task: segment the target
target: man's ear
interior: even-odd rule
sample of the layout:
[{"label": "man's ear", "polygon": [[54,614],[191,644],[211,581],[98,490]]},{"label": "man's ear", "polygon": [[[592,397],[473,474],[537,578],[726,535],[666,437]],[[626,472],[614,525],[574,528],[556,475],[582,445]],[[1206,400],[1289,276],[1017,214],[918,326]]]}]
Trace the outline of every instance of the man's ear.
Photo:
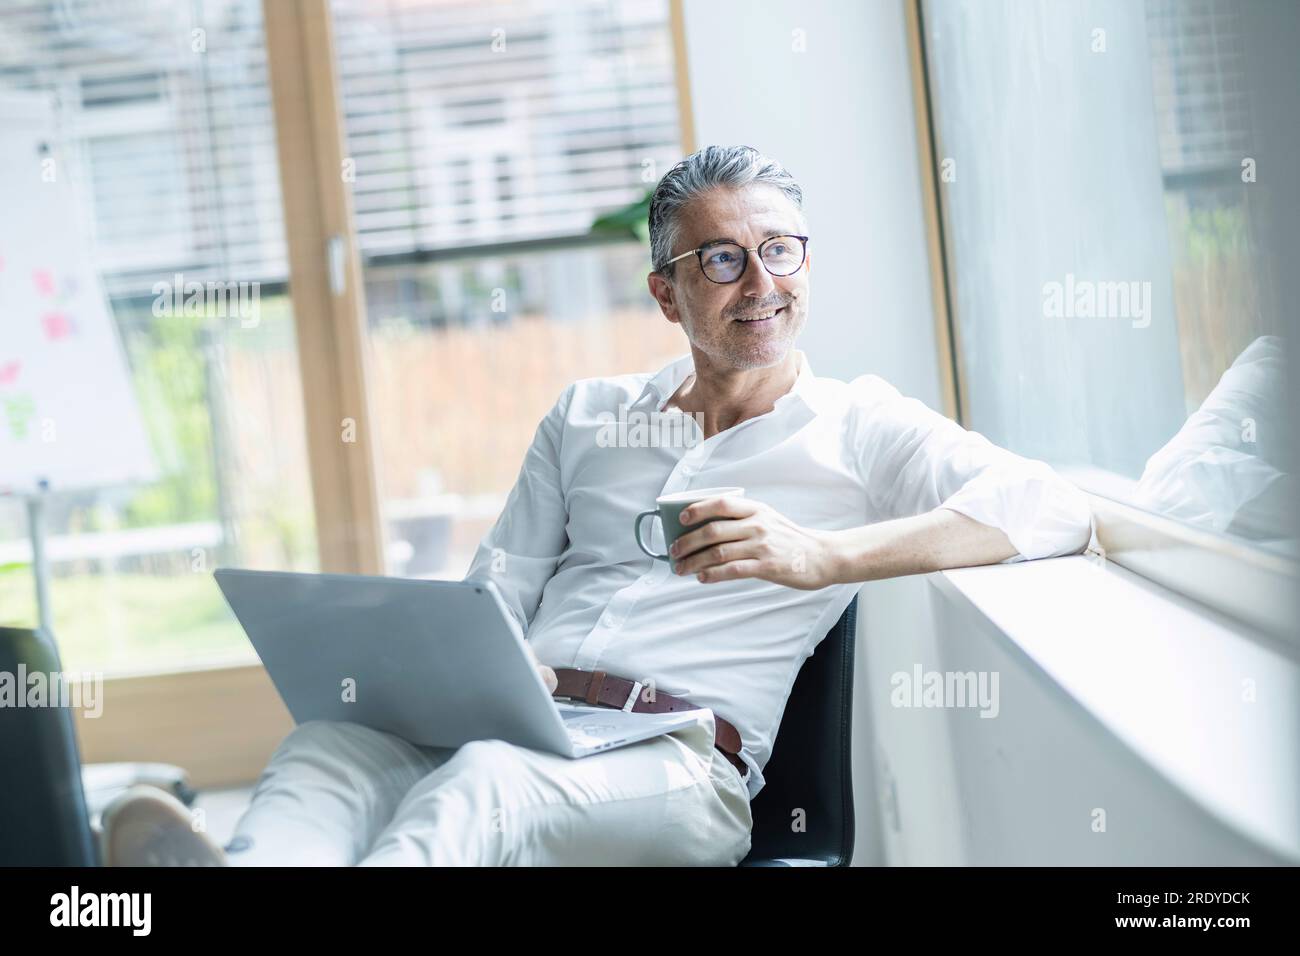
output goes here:
[{"label": "man's ear", "polygon": [[647,277],[649,291],[659,305],[666,319],[673,323],[679,323],[680,320],[675,300],[675,290],[670,280],[657,272],[650,272]]}]

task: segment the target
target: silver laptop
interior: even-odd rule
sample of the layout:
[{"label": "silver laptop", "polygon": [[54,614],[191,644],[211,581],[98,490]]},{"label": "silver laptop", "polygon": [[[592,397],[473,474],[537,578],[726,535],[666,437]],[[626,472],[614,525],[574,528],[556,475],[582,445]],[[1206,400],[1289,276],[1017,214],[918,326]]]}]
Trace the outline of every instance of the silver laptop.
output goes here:
[{"label": "silver laptop", "polygon": [[524,747],[577,758],[668,733],[698,722],[707,709],[663,714],[643,714],[552,699],[525,649],[522,631],[492,582],[459,582],[345,575],[217,569],[213,575],[295,721],[323,720],[348,721],[387,731],[420,746],[457,747],[472,740],[499,739]]}]

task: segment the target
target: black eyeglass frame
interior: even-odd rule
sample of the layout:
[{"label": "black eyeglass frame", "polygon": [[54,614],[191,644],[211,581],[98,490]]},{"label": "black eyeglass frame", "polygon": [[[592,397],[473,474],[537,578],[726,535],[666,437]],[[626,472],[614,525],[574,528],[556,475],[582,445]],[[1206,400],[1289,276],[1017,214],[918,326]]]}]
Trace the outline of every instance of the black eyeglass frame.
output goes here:
[{"label": "black eyeglass frame", "polygon": [[[701,272],[707,280],[716,284],[731,284],[742,279],[747,269],[751,251],[755,254],[766,271],[775,277],[787,277],[796,273],[806,261],[807,247],[810,237],[793,234],[785,234],[769,237],[755,247],[744,247],[741,243],[728,239],[713,240],[700,247],[683,253],[664,263],[665,267],[693,254],[697,256]],[[704,268],[703,253],[707,250],[723,244],[736,246],[746,253],[740,272],[733,279],[724,281],[712,279]],[[781,274],[774,273],[763,261],[761,250],[770,243],[778,239],[800,239],[802,255],[799,263],[787,273]]]}]

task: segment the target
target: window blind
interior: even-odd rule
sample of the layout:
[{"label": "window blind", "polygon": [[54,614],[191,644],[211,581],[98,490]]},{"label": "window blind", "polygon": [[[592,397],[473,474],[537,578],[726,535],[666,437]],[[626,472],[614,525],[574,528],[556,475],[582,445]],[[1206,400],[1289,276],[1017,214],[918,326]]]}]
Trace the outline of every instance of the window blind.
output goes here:
[{"label": "window blind", "polygon": [[[333,0],[336,54],[351,171],[339,171],[353,188],[361,248],[367,257],[404,255],[460,246],[583,235],[597,216],[637,199],[679,155],[678,118],[666,0],[532,0],[503,3],[425,0]],[[8,0],[0,25],[0,90],[40,91],[56,103],[62,166],[79,187],[86,229],[110,296],[147,296],[153,283],[178,271],[195,280],[283,282],[287,266],[260,0]]]},{"label": "window blind", "polygon": [[355,218],[363,252],[375,256],[584,234],[597,216],[638,199],[681,154],[667,0],[534,0],[506,3],[333,0],[335,38],[349,159],[353,160]]}]

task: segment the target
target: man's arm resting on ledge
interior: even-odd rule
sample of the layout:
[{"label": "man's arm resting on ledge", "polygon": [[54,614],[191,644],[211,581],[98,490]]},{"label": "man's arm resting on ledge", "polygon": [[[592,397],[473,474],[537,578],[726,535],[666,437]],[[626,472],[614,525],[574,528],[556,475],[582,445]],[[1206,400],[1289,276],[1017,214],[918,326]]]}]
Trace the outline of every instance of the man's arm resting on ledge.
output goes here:
[{"label": "man's arm resting on ledge", "polygon": [[884,521],[846,530],[826,531],[802,528],[773,509],[752,500],[732,497],[715,499],[691,506],[681,514],[684,525],[716,517],[734,519],[713,522],[680,537],[671,552],[689,557],[677,560],[677,574],[696,574],[703,583],[754,577],[801,589],[816,589],[835,584],[862,582],[944,569],[999,563],[1019,553],[1004,532],[942,506],[920,515]]},{"label": "man's arm resting on ledge", "polygon": [[832,562],[831,583],[856,583],[947,569],[998,563],[1016,555],[1017,551],[1003,531],[946,508],[940,507],[925,514],[886,521],[847,530],[826,532]]}]

